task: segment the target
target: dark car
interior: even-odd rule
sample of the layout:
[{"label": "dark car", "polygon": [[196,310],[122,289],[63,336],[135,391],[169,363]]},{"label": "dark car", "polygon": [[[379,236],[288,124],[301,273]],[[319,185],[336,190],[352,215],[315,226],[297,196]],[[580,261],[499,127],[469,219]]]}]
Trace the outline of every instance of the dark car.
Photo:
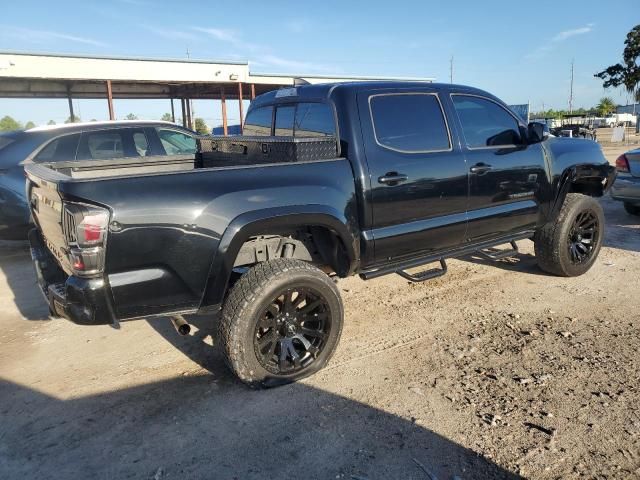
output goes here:
[{"label": "dark car", "polygon": [[196,148],[196,133],[170,123],[154,121],[114,121],[109,122],[92,122],[38,127],[23,131],[12,131],[0,134],[0,238],[5,240],[26,239],[30,224],[30,214],[25,194],[24,165],[33,162],[48,162],[60,160],[107,160],[112,158],[158,156],[193,155]]},{"label": "dark car", "polygon": [[[143,173],[127,158],[111,161],[111,166],[58,162],[27,165],[29,199],[37,227],[29,235],[41,287],[54,313],[80,324],[116,324],[126,320],[171,315],[179,331],[187,330],[183,315],[220,313],[216,340],[229,366],[241,380],[253,386],[270,386],[298,380],[323,368],[335,350],[343,326],[344,308],[334,278],[357,274],[366,280],[395,272],[410,282],[422,282],[446,273],[446,260],[476,252],[494,260],[517,254],[517,240],[532,239],[540,268],[549,273],[569,277],[584,274],[594,264],[604,240],[605,218],[598,200],[609,188],[616,176],[596,141],[566,138],[545,138],[542,124],[524,124],[503,102],[483,90],[462,86],[413,82],[363,82],[288,88],[256,97],[248,111],[243,136],[200,138],[199,153],[188,160],[171,164],[150,160]],[[418,272],[412,269],[432,263],[439,266]]]}]

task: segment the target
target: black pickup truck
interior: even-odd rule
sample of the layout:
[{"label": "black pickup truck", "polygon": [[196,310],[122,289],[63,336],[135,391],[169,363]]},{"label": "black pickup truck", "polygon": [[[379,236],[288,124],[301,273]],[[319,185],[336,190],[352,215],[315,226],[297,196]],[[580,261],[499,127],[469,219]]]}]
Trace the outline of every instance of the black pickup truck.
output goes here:
[{"label": "black pickup truck", "polygon": [[[616,176],[596,143],[585,139],[545,138],[541,124],[524,124],[503,102],[486,92],[465,86],[402,82],[368,82],[294,87],[256,97],[248,112],[242,136],[236,138],[227,163],[207,164],[200,158],[117,159],[88,164],[76,161],[34,164],[26,166],[28,197],[37,227],[29,235],[39,281],[53,314],[81,324],[112,324],[142,317],[208,314],[219,321],[219,343],[230,367],[241,380],[253,386],[270,386],[294,381],[322,368],[335,350],[343,326],[343,306],[333,278],[359,274],[364,280],[395,272],[416,283],[446,273],[446,259],[481,251],[494,260],[516,254],[518,240],[532,238],[541,269],[556,275],[573,276],[585,273],[596,259],[603,240],[604,219],[602,208],[594,198],[604,195]],[[245,154],[261,141],[266,156],[274,140],[290,144],[286,156],[267,156],[267,162]],[[332,155],[294,154],[301,141],[311,139],[333,148]],[[440,262],[437,267],[415,272],[416,267]]]}]

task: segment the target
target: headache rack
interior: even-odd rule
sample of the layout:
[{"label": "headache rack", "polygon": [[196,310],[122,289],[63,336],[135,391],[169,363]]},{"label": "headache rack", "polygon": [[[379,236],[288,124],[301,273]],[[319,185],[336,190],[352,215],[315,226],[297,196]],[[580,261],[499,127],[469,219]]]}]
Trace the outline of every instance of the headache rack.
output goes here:
[{"label": "headache rack", "polygon": [[198,151],[196,155],[196,163],[203,168],[250,165],[260,164],[305,162],[336,158],[338,153],[336,140],[335,136],[313,137],[267,136],[240,136],[236,137],[224,136],[209,136],[198,138]]}]

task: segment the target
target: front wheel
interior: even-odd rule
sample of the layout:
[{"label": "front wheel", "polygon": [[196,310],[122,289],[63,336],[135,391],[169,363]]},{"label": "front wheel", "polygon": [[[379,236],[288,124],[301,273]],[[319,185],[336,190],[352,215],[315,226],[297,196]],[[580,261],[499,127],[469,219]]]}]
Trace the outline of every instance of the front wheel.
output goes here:
[{"label": "front wheel", "polygon": [[219,329],[220,344],[227,364],[240,380],[253,387],[269,387],[289,383],[313,374],[324,367],[334,352],[341,334],[343,322],[343,307],[336,284],[322,271],[310,264],[299,260],[277,259],[255,265],[236,282],[224,304]]},{"label": "front wheel", "polygon": [[569,277],[581,275],[590,269],[598,256],[604,236],[604,214],[601,206],[594,198],[576,193],[571,193],[566,196],[562,207],[555,221],[551,222],[538,230],[534,238],[535,252],[540,267],[547,272],[561,276]]}]

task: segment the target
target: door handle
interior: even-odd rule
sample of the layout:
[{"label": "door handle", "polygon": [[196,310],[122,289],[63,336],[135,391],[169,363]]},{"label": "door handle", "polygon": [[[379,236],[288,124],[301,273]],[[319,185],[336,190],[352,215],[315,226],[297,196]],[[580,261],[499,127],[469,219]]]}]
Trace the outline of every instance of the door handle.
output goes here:
[{"label": "door handle", "polygon": [[474,174],[482,174],[492,169],[492,166],[487,164],[482,163],[478,163],[470,168],[470,172]]},{"label": "door handle", "polygon": [[404,182],[408,180],[408,176],[404,174],[400,174],[396,172],[389,172],[384,175],[378,178],[378,183],[384,184],[392,186]]}]

